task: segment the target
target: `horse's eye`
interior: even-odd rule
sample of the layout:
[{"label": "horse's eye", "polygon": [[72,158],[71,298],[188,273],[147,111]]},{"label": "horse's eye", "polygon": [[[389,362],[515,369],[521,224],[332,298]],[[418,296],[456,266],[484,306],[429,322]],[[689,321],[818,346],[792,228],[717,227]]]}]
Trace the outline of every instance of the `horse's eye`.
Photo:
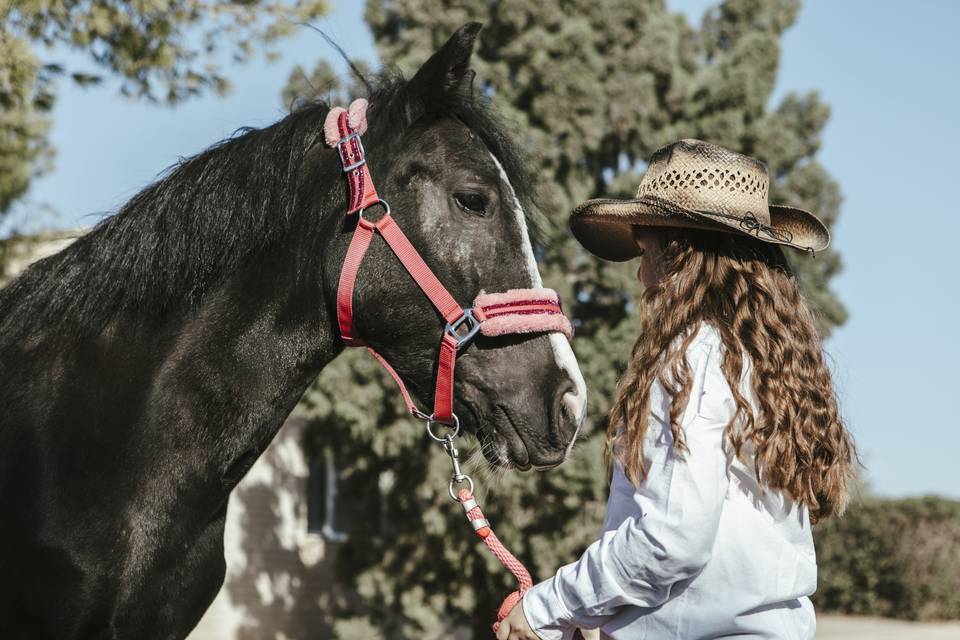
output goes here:
[{"label": "horse's eye", "polygon": [[487,212],[487,202],[485,196],[475,193],[455,193],[454,198],[458,206],[464,211],[471,214],[481,216],[485,216]]}]

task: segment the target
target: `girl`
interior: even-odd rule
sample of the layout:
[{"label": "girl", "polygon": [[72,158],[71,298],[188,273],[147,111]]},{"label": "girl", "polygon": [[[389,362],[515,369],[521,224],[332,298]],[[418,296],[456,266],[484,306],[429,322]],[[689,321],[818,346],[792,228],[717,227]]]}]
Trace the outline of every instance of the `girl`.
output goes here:
[{"label": "girl", "polygon": [[635,344],[610,414],[607,449],[614,473],[602,536],[576,561],[528,591],[499,628],[498,640],[567,640],[577,628],[599,629],[602,637],[618,640],[649,638],[814,638],[815,618],[809,597],[816,588],[816,566],[810,524],[844,511],[856,453],[841,420],[813,318],[798,290],[781,245],[815,252],[829,245],[829,232],[816,216],[796,208],[769,205],[767,168],[759,161],[698,140],[683,140],[655,152],[634,200],[590,200],[574,210],[570,226],[578,241],[601,258],[620,261],[640,256],[638,277],[646,288],[640,303],[643,332]]}]

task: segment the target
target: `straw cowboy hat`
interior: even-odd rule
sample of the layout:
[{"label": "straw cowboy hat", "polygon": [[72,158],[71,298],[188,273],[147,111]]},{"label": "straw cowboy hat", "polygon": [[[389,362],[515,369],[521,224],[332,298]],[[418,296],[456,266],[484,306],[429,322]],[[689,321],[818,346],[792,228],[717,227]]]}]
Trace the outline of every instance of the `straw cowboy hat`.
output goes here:
[{"label": "straw cowboy hat", "polygon": [[588,200],[575,209],[569,220],[571,231],[584,247],[599,257],[613,261],[624,261],[640,255],[632,234],[631,225],[696,228],[744,234],[760,240],[815,252],[829,246],[830,234],[825,225],[811,213],[797,208],[768,204],[769,177],[766,165],[754,159],[697,139],[684,139],[661,148],[655,152],[642,178],[635,198],[631,200],[605,199]]}]

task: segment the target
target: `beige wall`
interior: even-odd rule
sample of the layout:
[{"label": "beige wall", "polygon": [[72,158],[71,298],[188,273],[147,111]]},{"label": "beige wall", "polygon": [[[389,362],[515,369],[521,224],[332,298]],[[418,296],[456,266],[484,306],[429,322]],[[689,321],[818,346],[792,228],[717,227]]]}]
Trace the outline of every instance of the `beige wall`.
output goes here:
[{"label": "beige wall", "polygon": [[300,444],[305,420],[291,416],[271,445],[231,495],[227,516],[225,543],[227,573],[224,586],[198,626],[190,636],[190,640],[255,639],[301,639],[330,637],[328,621],[323,612],[329,610],[332,584],[330,546],[319,534],[307,533],[305,488],[308,468]]},{"label": "beige wall", "polygon": [[54,254],[65,248],[84,232],[84,230],[70,230],[43,234],[35,236],[19,236],[1,241],[3,245],[0,255],[4,258],[5,264],[0,265],[0,286],[5,284],[33,262]]}]

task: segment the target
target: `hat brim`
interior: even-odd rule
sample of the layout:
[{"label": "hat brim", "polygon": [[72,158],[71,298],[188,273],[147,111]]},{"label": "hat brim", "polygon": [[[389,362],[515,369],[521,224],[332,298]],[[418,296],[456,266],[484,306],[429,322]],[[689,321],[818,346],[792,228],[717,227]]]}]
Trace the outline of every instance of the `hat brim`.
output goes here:
[{"label": "hat brim", "polygon": [[575,238],[591,253],[608,261],[625,261],[640,255],[631,230],[632,225],[703,229],[744,235],[763,241],[810,251],[819,251],[829,247],[830,231],[815,215],[802,209],[778,205],[769,205],[771,222],[768,229],[745,230],[738,221],[719,217],[708,211],[691,210],[654,196],[645,196],[633,200],[601,199],[588,200],[575,208],[569,219],[569,226]]}]

